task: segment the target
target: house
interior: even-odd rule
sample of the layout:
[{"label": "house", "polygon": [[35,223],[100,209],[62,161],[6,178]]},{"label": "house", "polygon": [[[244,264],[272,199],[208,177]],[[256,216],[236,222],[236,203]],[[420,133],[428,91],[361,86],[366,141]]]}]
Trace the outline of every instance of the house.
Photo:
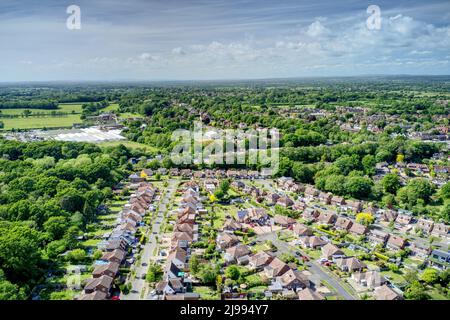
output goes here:
[{"label": "house", "polygon": [[314,199],[315,197],[319,195],[319,190],[316,189],[312,187],[307,187],[304,193],[306,198],[310,199]]},{"label": "house", "polygon": [[366,272],[357,272],[353,273],[351,277],[356,283],[360,285],[368,288],[371,289],[381,286],[387,283],[387,279],[383,276],[377,271],[368,271]]},{"label": "house", "polygon": [[368,238],[370,242],[381,244],[384,246],[389,237],[389,234],[383,231],[376,229],[369,231],[369,233]]},{"label": "house", "polygon": [[88,294],[92,293],[96,291],[100,291],[109,295],[109,292],[113,283],[113,278],[107,275],[103,275],[97,278],[92,278],[87,281],[83,291],[87,294]]},{"label": "house", "polygon": [[347,210],[352,211],[356,213],[361,212],[363,205],[361,201],[346,200],[345,202],[345,206]]},{"label": "house", "polygon": [[321,192],[320,192],[318,197],[320,202],[327,205],[330,204],[331,204],[331,200],[333,196],[331,193]]},{"label": "house", "polygon": [[301,272],[297,270],[290,269],[287,271],[279,277],[278,277],[277,281],[281,284],[283,288],[290,290],[294,290],[303,289],[309,287],[310,287],[310,282],[307,276]]},{"label": "house", "polygon": [[119,271],[119,264],[114,262],[110,262],[110,263],[98,265],[95,268],[92,273],[93,278],[99,278],[102,276],[106,275],[114,279]]},{"label": "house", "polygon": [[301,300],[325,300],[325,297],[316,291],[309,288],[306,288],[298,292],[298,299]]},{"label": "house", "polygon": [[349,219],[344,217],[338,217],[335,224],[335,227],[337,230],[341,230],[348,231],[351,227],[353,223],[352,220]]},{"label": "house", "polygon": [[140,174],[141,177],[145,179],[146,178],[151,177],[153,175],[153,171],[150,169],[143,169]]},{"label": "house", "polygon": [[291,207],[294,203],[294,201],[290,199],[290,198],[286,196],[281,196],[277,201],[277,205],[279,205],[286,208],[289,207]]},{"label": "house", "polygon": [[187,260],[187,251],[179,247],[174,248],[169,254],[167,258],[167,261],[169,261],[174,264],[181,270],[185,268]]},{"label": "house", "polygon": [[235,261],[239,258],[250,254],[251,252],[247,246],[242,244],[238,244],[238,245],[231,247],[227,249],[226,250],[224,257],[227,262],[231,262]]},{"label": "house", "polygon": [[129,176],[129,179],[131,183],[137,183],[145,181],[145,178],[135,173]]},{"label": "house", "polygon": [[223,229],[223,230],[234,231],[238,230],[242,230],[243,228],[242,224],[233,219],[228,219],[224,222]]},{"label": "house", "polygon": [[331,200],[331,204],[335,206],[341,206],[345,204],[345,201],[343,197],[337,196],[333,196]]},{"label": "house", "polygon": [[326,243],[321,249],[323,259],[324,258],[328,260],[333,260],[339,258],[341,258],[345,256],[344,252],[341,250],[335,245],[331,243]]},{"label": "house", "polygon": [[87,294],[83,294],[77,299],[80,300],[104,300],[107,298],[107,294],[105,292],[99,291],[94,291],[91,293]]},{"label": "house", "polygon": [[184,272],[179,268],[171,261],[168,261],[168,262],[165,267],[164,274],[167,280],[168,279],[176,279],[183,276],[184,274]]},{"label": "house", "polygon": [[306,236],[298,238],[300,243],[301,243],[303,247],[308,248],[316,249],[316,248],[324,246],[327,242],[316,236]]},{"label": "house", "polygon": [[221,250],[231,247],[235,245],[239,242],[239,239],[233,234],[232,234],[224,232],[218,235],[216,240],[217,244]]},{"label": "house", "polygon": [[397,218],[395,220],[396,223],[402,225],[406,225],[410,224],[412,220],[412,216],[410,215],[402,214],[398,214]]},{"label": "house", "polygon": [[173,231],[175,232],[179,232],[196,233],[198,232],[198,225],[190,223],[185,222],[183,223],[177,223],[175,226]]},{"label": "house", "polygon": [[417,223],[415,227],[416,230],[420,230],[425,234],[430,234],[434,226],[434,221],[421,218],[417,221]]},{"label": "house", "polygon": [[318,210],[308,207],[303,211],[302,217],[307,221],[315,221],[319,215],[320,213]]},{"label": "house", "polygon": [[269,264],[264,267],[264,271],[265,275],[269,278],[274,278],[282,275],[290,269],[288,265],[278,258],[276,256]]},{"label": "house", "polygon": [[337,216],[334,212],[330,211],[321,211],[318,216],[317,215],[316,221],[323,224],[334,224],[337,218]]},{"label": "house", "polygon": [[386,211],[385,209],[383,213],[382,211],[381,218],[382,220],[387,222],[391,222],[396,220],[398,214],[397,211],[388,209]]},{"label": "house", "polygon": [[375,288],[374,294],[374,298],[377,300],[401,300],[403,299],[401,295],[400,295],[395,291],[392,288],[388,287],[385,283],[385,285]]},{"label": "house", "polygon": [[264,251],[255,254],[249,257],[249,266],[253,269],[260,270],[270,263],[274,258],[273,256],[268,253]]},{"label": "house", "polygon": [[172,278],[165,281],[159,281],[156,285],[155,290],[157,294],[174,295],[180,293],[184,293],[185,291],[184,285],[183,285],[182,281],[178,278]]},{"label": "house", "polygon": [[354,222],[349,230],[349,232],[355,235],[360,236],[366,235],[369,231],[367,227],[361,224]]},{"label": "house", "polygon": [[389,238],[388,239],[386,246],[391,249],[396,250],[400,250],[404,248],[406,244],[407,241],[404,238],[391,234]]},{"label": "house", "polygon": [[445,251],[435,249],[435,250],[432,251],[430,256],[428,260],[431,266],[435,267],[435,268],[443,270],[447,270],[450,266],[450,251],[445,252]]},{"label": "house", "polygon": [[270,205],[275,205],[280,197],[281,196],[276,193],[271,193],[266,196],[266,200],[269,206]]},{"label": "house", "polygon": [[119,249],[126,250],[128,244],[127,243],[124,239],[117,239],[115,240],[109,240],[107,244],[106,245],[105,250],[109,252]]},{"label": "house", "polygon": [[304,225],[299,223],[296,223],[293,227],[293,232],[298,236],[302,237],[307,236],[311,236],[313,235],[313,231],[311,229]]},{"label": "house", "polygon": [[436,223],[433,228],[431,232],[432,235],[439,237],[449,237],[449,232],[450,228],[449,226],[442,223]]},{"label": "house", "polygon": [[109,252],[105,252],[101,258],[101,260],[107,261],[110,262],[114,262],[120,264],[121,264],[124,259],[126,255],[125,251],[124,250],[119,248],[119,249],[114,250]]},{"label": "house", "polygon": [[409,246],[410,252],[413,256],[419,257],[423,259],[427,258],[430,254],[431,253],[431,249],[429,245],[421,242],[414,242]]},{"label": "house", "polygon": [[340,258],[335,260],[336,266],[342,270],[342,271],[349,272],[353,272],[357,271],[361,272],[363,269],[367,267],[366,265],[356,258],[354,257],[346,257],[344,258]]},{"label": "house", "polygon": [[296,220],[292,218],[286,216],[280,215],[275,215],[274,218],[274,223],[286,228],[296,223]]}]

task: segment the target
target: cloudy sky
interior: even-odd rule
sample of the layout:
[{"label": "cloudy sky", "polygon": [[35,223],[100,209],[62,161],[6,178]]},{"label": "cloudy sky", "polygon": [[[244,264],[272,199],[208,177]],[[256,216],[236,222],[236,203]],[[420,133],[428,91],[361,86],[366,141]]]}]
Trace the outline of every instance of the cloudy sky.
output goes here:
[{"label": "cloudy sky", "polygon": [[[0,0],[0,81],[79,80],[143,80],[234,79],[318,76],[339,76],[377,74],[450,74],[450,0],[429,1],[404,0],[398,1],[330,0],[324,1],[280,0],[71,0]],[[78,5],[81,10],[81,30],[70,30],[65,26],[69,15],[66,11],[69,5]],[[368,5],[377,5],[381,11],[381,24],[379,29],[369,29],[366,22],[370,15],[367,11]]]}]

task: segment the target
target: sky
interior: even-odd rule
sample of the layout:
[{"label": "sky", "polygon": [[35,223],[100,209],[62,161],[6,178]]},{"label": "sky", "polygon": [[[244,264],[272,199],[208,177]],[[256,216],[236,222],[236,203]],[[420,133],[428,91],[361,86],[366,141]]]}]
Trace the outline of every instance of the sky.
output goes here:
[{"label": "sky", "polygon": [[[21,81],[47,81],[70,80],[74,81],[185,80],[276,78],[321,76],[348,76],[377,74],[450,75],[450,0],[429,1],[403,0],[398,1],[330,0],[323,1],[281,0],[72,0],[0,0],[0,82]],[[66,11],[71,4],[80,7],[80,29],[67,29],[67,21],[71,14]],[[379,28],[373,24],[373,12],[366,12],[369,5],[376,5],[380,10]]]}]

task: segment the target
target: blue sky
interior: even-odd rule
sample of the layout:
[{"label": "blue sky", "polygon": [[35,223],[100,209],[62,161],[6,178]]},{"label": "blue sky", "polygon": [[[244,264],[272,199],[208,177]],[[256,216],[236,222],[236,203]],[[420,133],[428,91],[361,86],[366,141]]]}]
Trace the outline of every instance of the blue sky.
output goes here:
[{"label": "blue sky", "polygon": [[[37,1],[0,0],[0,81],[93,80],[158,80],[233,79],[318,76],[342,76],[372,74],[450,74],[450,1],[374,1],[351,0],[347,1],[223,0],[157,0],[110,0],[80,1],[43,0]],[[66,25],[66,8],[73,3],[81,8],[81,30],[67,30]],[[369,14],[365,11],[369,5],[378,5],[381,10],[381,30],[369,30],[365,24]]]}]

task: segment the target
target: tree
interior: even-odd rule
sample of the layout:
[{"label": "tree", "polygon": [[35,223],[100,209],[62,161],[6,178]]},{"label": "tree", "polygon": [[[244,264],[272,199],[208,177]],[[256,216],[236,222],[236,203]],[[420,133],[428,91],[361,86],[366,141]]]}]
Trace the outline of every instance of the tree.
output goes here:
[{"label": "tree", "polygon": [[382,178],[381,182],[384,192],[392,194],[396,194],[397,190],[401,187],[400,178],[395,174],[389,173]]},{"label": "tree", "polygon": [[[24,300],[27,298],[23,288],[19,288],[17,285],[13,284],[5,279],[0,280],[0,300]],[[3,276],[0,276],[0,278],[3,278]]]},{"label": "tree", "polygon": [[443,185],[439,191],[439,195],[440,195],[442,199],[450,199],[450,182],[447,182],[444,186]]},{"label": "tree", "polygon": [[433,284],[437,282],[439,278],[439,276],[438,271],[432,268],[428,268],[426,269],[425,269],[420,278],[420,279],[428,284]]},{"label": "tree", "polygon": [[367,226],[371,225],[374,221],[374,218],[372,214],[368,213],[360,213],[356,215],[356,222],[360,223],[366,226]]},{"label": "tree", "polygon": [[215,283],[218,273],[215,267],[209,264],[205,264],[207,265],[203,265],[198,274],[199,279],[200,279],[203,284],[211,284]]},{"label": "tree", "polygon": [[231,265],[227,267],[225,271],[225,276],[230,279],[235,280],[239,279],[239,278],[241,274],[239,268],[235,265]]},{"label": "tree", "polygon": [[404,295],[406,299],[411,300],[428,300],[429,297],[424,286],[418,281],[413,281],[406,289]]},{"label": "tree", "polygon": [[200,263],[199,256],[194,254],[195,255],[192,255],[189,261],[189,264],[190,270],[194,275],[198,273],[200,268]]},{"label": "tree", "polygon": [[85,250],[78,248],[80,249],[75,249],[70,252],[67,257],[72,263],[78,263],[83,261],[86,259],[87,255],[85,251]]},{"label": "tree", "polygon": [[152,283],[160,281],[162,277],[163,273],[162,269],[160,265],[155,263],[152,263],[149,267],[148,271],[146,275],[146,281]]},{"label": "tree", "polygon": [[68,225],[67,218],[62,216],[54,216],[56,217],[51,217],[45,222],[43,226],[45,231],[49,234],[52,240],[57,240],[62,238],[68,227]]},{"label": "tree", "polygon": [[372,183],[371,179],[363,177],[355,176],[356,177],[352,177],[348,178],[346,183],[345,184],[345,190],[346,194],[350,196],[355,198],[359,198],[359,199],[368,197],[371,192],[372,188]]}]

